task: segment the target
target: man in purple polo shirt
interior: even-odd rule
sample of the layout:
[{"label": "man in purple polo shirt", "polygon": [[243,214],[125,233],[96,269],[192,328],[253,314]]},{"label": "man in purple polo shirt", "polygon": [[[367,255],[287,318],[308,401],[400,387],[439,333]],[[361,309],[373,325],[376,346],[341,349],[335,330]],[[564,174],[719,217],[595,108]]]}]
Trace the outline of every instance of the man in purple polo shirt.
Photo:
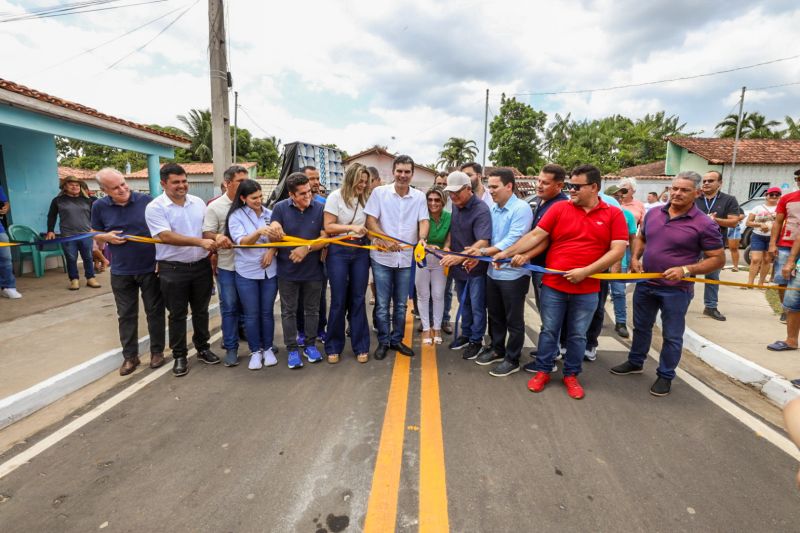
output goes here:
[{"label": "man in purple polo shirt", "polygon": [[644,218],[640,234],[634,239],[631,266],[632,272],[662,272],[665,278],[646,281],[637,285],[633,296],[634,324],[633,340],[627,361],[610,369],[611,373],[621,375],[642,373],[644,362],[651,345],[652,330],[658,311],[661,311],[663,341],[657,373],[658,377],[649,390],[654,396],[667,396],[681,357],[686,312],[693,295],[693,283],[681,280],[685,277],[692,277],[720,270],[725,260],[722,237],[717,224],[695,206],[695,201],[700,192],[701,176],[693,171],[679,173],[673,180],[670,193],[670,204],[649,210]]}]

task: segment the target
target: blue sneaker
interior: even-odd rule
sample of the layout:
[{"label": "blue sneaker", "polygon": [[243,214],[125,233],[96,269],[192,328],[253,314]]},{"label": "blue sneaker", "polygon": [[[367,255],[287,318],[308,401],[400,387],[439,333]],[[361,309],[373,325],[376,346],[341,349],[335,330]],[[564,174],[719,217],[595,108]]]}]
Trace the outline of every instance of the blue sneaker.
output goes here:
[{"label": "blue sneaker", "polygon": [[298,351],[290,351],[288,355],[288,368],[293,369],[298,368],[302,368],[303,364],[302,360]]},{"label": "blue sneaker", "polygon": [[238,351],[234,349],[228,349],[224,358],[224,366],[229,367],[237,366],[239,364],[238,355]]},{"label": "blue sneaker", "polygon": [[311,363],[316,363],[324,359],[316,347],[312,345],[313,346],[308,346],[304,348],[304,353],[307,359]]},{"label": "blue sneaker", "polygon": [[326,341],[327,337],[327,335],[325,331],[323,331],[319,333],[317,337],[317,341],[324,343]]},{"label": "blue sneaker", "polygon": [[305,346],[306,341],[306,337],[304,333],[300,332],[297,336],[296,339],[298,346]]}]

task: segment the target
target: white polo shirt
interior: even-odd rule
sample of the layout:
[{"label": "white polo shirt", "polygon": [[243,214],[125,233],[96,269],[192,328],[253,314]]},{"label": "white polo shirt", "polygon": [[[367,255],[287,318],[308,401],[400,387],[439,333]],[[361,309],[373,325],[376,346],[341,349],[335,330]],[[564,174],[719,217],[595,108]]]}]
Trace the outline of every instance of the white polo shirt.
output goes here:
[{"label": "white polo shirt", "polygon": [[[393,183],[375,188],[372,192],[364,210],[366,214],[376,218],[384,232],[389,236],[414,244],[419,240],[418,227],[418,222],[430,219],[426,203],[425,193],[411,187],[405,196],[400,196],[396,191]],[[382,265],[394,268],[405,268],[411,266],[413,255],[413,249],[405,249],[399,252],[383,252],[375,250],[371,250],[371,258]]]},{"label": "white polo shirt", "polygon": [[[199,197],[187,194],[184,205],[180,206],[172,202],[166,194],[162,193],[147,205],[145,212],[145,219],[153,237],[157,239],[160,232],[171,231],[189,237],[202,238],[202,231],[206,205]],[[156,260],[164,261],[195,262],[207,257],[209,253],[201,247],[195,246],[178,246],[163,244],[156,244]]]},{"label": "white polo shirt", "polygon": [[[227,216],[233,202],[226,193],[212,201],[207,207],[203,223],[202,231],[220,234],[225,234]],[[217,267],[227,271],[235,271],[234,256],[234,249],[217,249]]]}]

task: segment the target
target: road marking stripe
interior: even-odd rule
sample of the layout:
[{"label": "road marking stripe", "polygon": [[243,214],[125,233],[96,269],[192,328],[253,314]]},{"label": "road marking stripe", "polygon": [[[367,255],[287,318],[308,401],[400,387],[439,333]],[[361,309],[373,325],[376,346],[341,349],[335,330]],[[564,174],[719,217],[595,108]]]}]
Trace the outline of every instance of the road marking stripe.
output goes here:
[{"label": "road marking stripe", "polygon": [[[396,530],[397,506],[401,472],[410,372],[410,358],[399,354],[395,354],[392,376],[373,476],[364,528],[365,533],[382,533]],[[407,311],[404,342],[410,345],[413,337],[413,316],[409,305]]]},{"label": "road marking stripe", "polygon": [[436,353],[436,348],[432,345],[422,345],[422,352],[420,427],[419,531],[423,533],[432,532],[449,532],[449,524],[443,435],[440,402],[439,380]]},{"label": "road marking stripe", "polygon": [[[21,466],[28,463],[37,456],[97,418],[136,393],[166,373],[171,371],[171,367],[167,364],[160,368],[153,371],[148,375],[91,410],[24,451],[11,458],[0,466],[0,480]],[[212,343],[221,338],[222,333],[218,332],[208,340]],[[193,348],[191,355],[197,353]]]}]

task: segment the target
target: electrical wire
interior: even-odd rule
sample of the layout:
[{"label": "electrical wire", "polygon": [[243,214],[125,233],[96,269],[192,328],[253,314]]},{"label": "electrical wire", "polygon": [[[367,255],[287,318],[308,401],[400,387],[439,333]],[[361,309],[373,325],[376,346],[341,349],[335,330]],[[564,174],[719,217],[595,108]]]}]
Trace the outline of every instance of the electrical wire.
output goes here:
[{"label": "electrical wire", "polygon": [[137,3],[99,8],[79,10],[70,10],[66,12],[56,12],[47,14],[27,16],[29,15],[8,18],[0,20],[0,23],[15,22],[20,21],[40,19],[64,16],[76,14],[91,13],[95,12],[120,9],[130,7],[166,2],[167,0],[149,0]]},{"label": "electrical wire", "polygon": [[[272,134],[263,128],[248,112],[241,104],[238,107],[249,119],[252,123],[268,137],[273,137],[277,138],[277,135]],[[288,130],[277,125],[274,125],[275,128],[283,131],[288,133]]]},{"label": "electrical wire", "polygon": [[98,5],[106,4],[121,1],[119,0],[87,0],[79,2],[75,2],[64,4],[58,4],[44,7],[29,9],[22,13],[10,11],[6,12],[0,12],[0,16],[17,17],[27,17],[37,15],[76,9],[80,9]]},{"label": "electrical wire", "polygon": [[60,66],[89,53],[93,52],[102,47],[115,42],[121,39],[170,15],[184,8],[185,5],[169,11],[143,24],[125,32],[112,39],[106,41],[60,61],[31,74],[32,75],[38,75]]},{"label": "electrical wire", "polygon": [[786,87],[789,86],[800,85],[800,81],[795,81],[797,82],[792,82],[788,83],[773,85],[761,87],[756,88],[748,89],[749,91],[764,90],[776,88]]},{"label": "electrical wire", "polygon": [[510,96],[542,96],[566,94],[576,94],[609,91],[628,88],[654,85],[713,76],[744,70],[781,62],[788,61],[800,58],[800,54],[796,55],[752,64],[707,73],[673,78],[653,81],[590,89],[558,91],[531,92],[515,93]]},{"label": "electrical wire", "polygon": [[193,8],[200,0],[196,0],[180,13],[153,37],[142,45],[134,50],[130,52],[108,66],[105,70],[113,69],[114,67],[132,55],[139,52],[155,40]]}]

